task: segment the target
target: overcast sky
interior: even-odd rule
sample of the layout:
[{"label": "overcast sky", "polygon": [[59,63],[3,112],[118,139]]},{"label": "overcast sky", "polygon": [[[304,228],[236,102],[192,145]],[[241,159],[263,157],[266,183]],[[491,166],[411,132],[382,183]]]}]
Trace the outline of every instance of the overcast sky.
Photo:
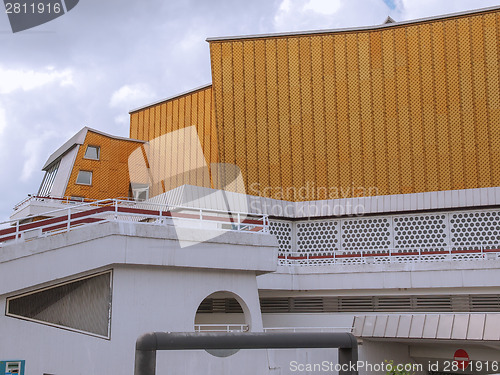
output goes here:
[{"label": "overcast sky", "polygon": [[80,0],[79,4],[67,14],[53,21],[30,30],[12,34],[3,6],[0,16],[0,163],[2,181],[0,188],[0,221],[8,219],[14,205],[31,193],[36,193],[43,176],[41,168],[49,155],[85,125],[116,135],[129,136],[129,119],[128,110],[211,82],[207,37],[374,25],[382,23],[388,15],[400,21],[498,5],[498,0],[259,0],[248,1],[228,0],[151,0],[141,1],[119,0]]}]

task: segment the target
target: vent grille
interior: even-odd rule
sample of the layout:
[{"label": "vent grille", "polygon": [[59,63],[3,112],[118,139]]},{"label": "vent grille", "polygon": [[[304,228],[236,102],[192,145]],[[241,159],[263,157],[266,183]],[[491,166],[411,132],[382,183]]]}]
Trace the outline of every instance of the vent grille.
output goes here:
[{"label": "vent grille", "polygon": [[[409,296],[349,296],[327,297],[296,297],[260,298],[261,313],[314,313],[337,312],[500,312],[500,295],[411,295]],[[197,313],[243,313],[241,306],[235,298],[207,298],[200,304]]]},{"label": "vent grille", "polygon": [[271,298],[261,298],[260,302],[262,313],[312,313],[335,312],[500,312],[500,295],[440,295],[430,296],[412,295],[410,296],[355,296],[323,297]]},{"label": "vent grille", "polygon": [[236,299],[232,298],[206,298],[202,302],[198,308],[197,313],[244,313],[240,305]]},{"label": "vent grille", "polygon": [[500,311],[500,295],[473,295],[470,299],[470,311],[477,312],[493,312]]}]

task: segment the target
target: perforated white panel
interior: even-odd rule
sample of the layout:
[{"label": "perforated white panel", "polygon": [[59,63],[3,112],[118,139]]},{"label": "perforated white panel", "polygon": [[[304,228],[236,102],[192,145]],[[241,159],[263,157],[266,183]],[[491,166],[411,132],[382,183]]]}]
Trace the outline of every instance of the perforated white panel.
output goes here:
[{"label": "perforated white panel", "polygon": [[393,218],[394,236],[394,248],[420,248],[424,247],[431,251],[441,251],[448,245],[447,230],[447,216],[444,214],[425,214],[427,215],[409,216],[401,216]]},{"label": "perforated white panel", "polygon": [[498,249],[500,244],[500,211],[482,211],[480,212],[463,212],[450,214],[450,233],[452,250],[473,250],[478,248],[478,244],[483,245],[485,249]]},{"label": "perforated white panel", "polygon": [[292,251],[292,223],[283,221],[270,221],[269,226],[269,230],[271,234],[275,235],[278,241],[279,247],[280,252],[288,252]]},{"label": "perforated white panel", "polygon": [[338,232],[339,225],[338,220],[333,220],[319,221],[315,221],[301,222],[297,224],[297,252],[319,252],[339,250],[339,230]]},{"label": "perforated white panel", "polygon": [[416,261],[425,262],[456,260],[500,259],[500,252],[492,251],[500,248],[500,210],[483,210],[473,212],[463,211],[400,215],[394,216],[374,216],[363,218],[353,218],[299,221],[292,224],[288,222],[271,222],[271,232],[277,236],[280,248],[280,263],[300,265],[381,263],[393,262],[404,263]]},{"label": "perforated white panel", "polygon": [[342,250],[362,250],[385,249],[391,247],[390,217],[386,217],[382,218],[347,219],[342,220]]}]

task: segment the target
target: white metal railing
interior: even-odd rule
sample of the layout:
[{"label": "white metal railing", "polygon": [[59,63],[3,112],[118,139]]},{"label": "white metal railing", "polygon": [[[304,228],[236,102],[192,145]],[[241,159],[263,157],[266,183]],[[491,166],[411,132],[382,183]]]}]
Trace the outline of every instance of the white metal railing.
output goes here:
[{"label": "white metal railing", "polygon": [[108,199],[78,204],[72,204],[64,208],[42,213],[48,219],[25,223],[32,218],[24,218],[2,222],[0,226],[9,226],[8,228],[0,230],[0,246],[19,241],[23,241],[69,231],[78,227],[83,227],[111,221],[121,221],[160,225],[173,224],[180,224],[186,226],[192,226],[196,223],[210,223],[212,228],[226,230],[252,232],[268,232],[269,221],[266,215],[251,214],[240,212],[229,212],[221,210],[196,208],[180,206],[139,202],[117,199]]},{"label": "white metal railing", "polygon": [[264,332],[351,332],[353,327],[268,327],[264,328]]},{"label": "white metal railing", "polygon": [[245,324],[194,324],[195,332],[249,332],[249,326]]},{"label": "white metal railing", "polygon": [[57,204],[79,204],[84,203],[95,202],[99,199],[79,198],[66,196],[62,197],[30,195],[27,197],[18,203],[14,206],[13,210],[16,211],[26,206],[32,202],[39,202]]},{"label": "white metal railing", "polygon": [[375,264],[398,263],[470,260],[489,260],[500,259],[500,245],[481,245],[461,247],[445,247],[398,249],[363,250],[347,251],[337,251],[297,252],[280,252],[278,259],[279,264],[293,266],[317,265],[356,264]]}]

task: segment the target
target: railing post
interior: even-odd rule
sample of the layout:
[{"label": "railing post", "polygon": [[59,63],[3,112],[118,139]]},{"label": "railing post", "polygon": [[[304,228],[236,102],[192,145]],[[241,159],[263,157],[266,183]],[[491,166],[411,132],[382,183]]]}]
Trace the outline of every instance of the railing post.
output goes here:
[{"label": "railing post", "polygon": [[19,235],[19,220],[17,220],[16,223],[16,242],[18,241]]},{"label": "railing post", "polygon": [[239,211],[237,214],[237,218],[238,222],[237,229],[239,231],[241,231],[241,219]]},{"label": "railing post", "polygon": [[118,214],[118,202],[115,198],[114,203],[115,209],[115,213],[114,217],[116,221],[117,220]]},{"label": "railing post", "polygon": [[70,229],[71,213],[71,208],[68,208],[68,212],[67,227],[67,231],[71,230]]}]

